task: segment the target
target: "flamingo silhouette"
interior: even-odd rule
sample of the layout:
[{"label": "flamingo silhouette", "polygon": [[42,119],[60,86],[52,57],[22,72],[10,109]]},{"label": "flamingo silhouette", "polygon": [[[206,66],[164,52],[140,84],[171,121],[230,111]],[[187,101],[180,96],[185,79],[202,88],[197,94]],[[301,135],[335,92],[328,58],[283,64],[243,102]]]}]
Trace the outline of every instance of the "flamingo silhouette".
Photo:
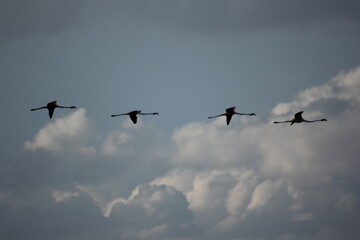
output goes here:
[{"label": "flamingo silhouette", "polygon": [[226,112],[222,114],[210,117],[207,118],[209,119],[214,118],[222,116],[226,116],[226,121],[228,126],[230,122],[233,115],[241,115],[256,116],[256,114],[254,113],[247,114],[243,113],[239,113],[235,111],[235,108],[237,107],[231,107],[227,109],[226,108]]},{"label": "flamingo silhouette", "polygon": [[137,122],[137,115],[159,115],[159,113],[158,112],[150,113],[141,113],[141,110],[135,110],[127,113],[118,114],[114,115],[111,115],[111,117],[115,117],[120,116],[129,115],[130,118],[135,125]]},{"label": "flamingo silhouette", "polygon": [[294,123],[298,123],[305,122],[309,123],[321,121],[327,121],[327,119],[325,119],[311,120],[311,121],[303,119],[302,115],[303,111],[300,111],[295,114],[293,119],[292,120],[282,121],[281,122],[275,121],[274,124],[284,123],[288,123],[288,122],[292,123],[289,125],[293,125]]},{"label": "flamingo silhouette", "polygon": [[57,105],[57,101],[53,101],[51,102],[50,102],[45,106],[37,108],[31,109],[31,111],[37,111],[35,110],[46,109],[44,108],[48,109],[48,111],[50,119],[52,118],[55,108],[65,108],[76,109],[76,106],[61,106]]}]

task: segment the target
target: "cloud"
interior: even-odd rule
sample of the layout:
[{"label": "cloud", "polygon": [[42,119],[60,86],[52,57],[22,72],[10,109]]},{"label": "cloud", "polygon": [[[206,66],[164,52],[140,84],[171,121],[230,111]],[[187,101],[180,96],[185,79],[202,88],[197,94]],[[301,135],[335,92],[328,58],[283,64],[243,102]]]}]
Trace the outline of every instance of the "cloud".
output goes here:
[{"label": "cloud", "polygon": [[40,240],[61,238],[64,239],[72,239],[82,237],[89,239],[114,239],[120,236],[116,230],[116,226],[108,219],[102,216],[100,210],[96,207],[88,196],[81,195],[68,201],[53,202],[47,202],[42,208],[34,207],[30,205],[24,206],[16,210],[11,208],[5,204],[0,204],[0,210],[1,216],[0,221],[3,227],[0,232],[1,236],[6,239],[36,238]]},{"label": "cloud", "polygon": [[198,230],[192,223],[193,216],[191,212],[188,208],[188,202],[183,194],[172,187],[161,185],[163,186],[147,185],[141,185],[136,188],[128,199],[117,200],[117,203],[112,206],[112,210],[109,217],[112,219],[119,219],[124,225],[124,230],[123,234],[124,238],[147,239],[166,239],[167,237],[174,238],[182,236],[185,237]]},{"label": "cloud", "polygon": [[111,156],[115,156],[120,154],[123,152],[128,152],[132,150],[131,148],[130,150],[126,148],[122,149],[118,149],[120,148],[118,147],[128,142],[131,137],[130,135],[122,132],[110,132],[104,141],[102,146],[101,147],[101,152],[105,155]]},{"label": "cloud", "polygon": [[[266,30],[295,30],[314,29],[317,31],[328,31],[332,33],[338,31],[345,33],[354,33],[359,27],[359,17],[357,13],[354,9],[359,6],[358,2],[352,0],[345,5],[340,1],[336,0],[328,1],[319,1],[315,4],[309,0],[298,2],[290,2],[282,0],[277,0],[269,2],[265,0],[257,0],[253,1],[243,0],[238,1],[230,0],[221,1],[211,0],[203,0],[195,1],[187,0],[183,1],[171,0],[159,0],[150,2],[142,0],[137,0],[133,1],[125,1],[111,5],[117,14],[122,13],[122,17],[125,15],[132,19],[141,26],[155,26],[166,27],[179,32],[211,34],[246,34]],[[104,8],[108,9],[109,5]]]},{"label": "cloud", "polygon": [[360,7],[358,1],[349,1],[345,4],[341,1],[335,0],[314,2],[310,0],[298,2],[290,2],[282,0],[271,1],[261,0],[250,1],[246,0],[237,1],[231,0],[218,1],[214,0],[202,0],[196,1],[186,0],[182,1],[172,0],[158,0],[154,1],[134,0],[120,1],[108,0],[100,2],[79,0],[68,1],[61,1],[51,0],[47,1],[35,0],[31,1],[25,0],[3,0],[0,12],[0,30],[2,41],[16,37],[23,37],[35,35],[54,35],[68,31],[76,31],[87,25],[92,25],[92,21],[112,17],[119,23],[129,22],[136,23],[139,27],[150,26],[156,26],[165,27],[180,32],[203,33],[210,34],[215,33],[240,34],[272,29],[314,29],[318,31],[324,31],[347,33],[355,33],[359,28],[359,16],[356,10]]},{"label": "cloud", "polygon": [[[11,159],[0,159],[0,222],[5,228],[0,231],[0,235],[15,238],[31,237],[39,239],[48,239],[54,236],[63,239],[85,238],[90,239],[191,239],[195,240],[212,239],[339,239],[359,239],[359,223],[360,191],[355,183],[359,182],[358,144],[360,140],[360,111],[359,107],[360,67],[349,71],[343,72],[325,84],[301,91],[289,102],[277,105],[264,120],[250,119],[243,121],[240,115],[237,120],[242,123],[226,126],[224,119],[202,122],[192,122],[175,130],[169,144],[163,144],[159,130],[145,124],[135,128],[122,127],[97,138],[90,146],[89,141],[96,135],[92,121],[86,117],[86,110],[80,109],[41,128],[32,141],[26,141],[24,152]],[[304,110],[308,117],[325,116],[329,121],[311,124],[275,125],[271,123],[276,119],[290,116],[297,110]],[[86,154],[80,149],[90,149]]]},{"label": "cloud", "polygon": [[70,199],[74,197],[78,197],[79,195],[79,193],[77,192],[72,192],[74,193],[69,192],[59,191],[54,191],[53,194],[53,198],[54,198],[56,202],[62,202]]},{"label": "cloud", "polygon": [[267,180],[258,185],[254,190],[252,196],[251,200],[247,208],[248,210],[252,210],[252,211],[263,208],[264,207],[269,204],[272,200],[273,196],[278,194],[279,189],[282,185],[282,181],[280,180],[275,181]]},{"label": "cloud", "polygon": [[82,18],[82,14],[86,1],[81,0],[67,1],[69,0],[61,1],[51,0],[47,1],[37,0],[32,1],[26,0],[1,0],[0,19],[0,41],[8,40],[14,37],[20,37],[36,35],[49,35],[56,34],[73,29],[79,23]]},{"label": "cloud", "polygon": [[[175,131],[172,139],[177,148],[172,156],[171,163],[174,167],[168,175],[158,178],[155,182],[170,185],[184,192],[189,202],[189,208],[195,213],[195,222],[213,234],[224,234],[255,238],[267,238],[279,236],[292,229],[296,236],[300,228],[303,234],[310,235],[317,239],[322,230],[329,227],[335,232],[342,232],[346,228],[356,237],[360,233],[354,228],[348,229],[343,222],[335,220],[328,222],[339,213],[351,223],[359,206],[359,191],[352,187],[354,181],[358,180],[358,168],[357,158],[359,151],[355,143],[360,140],[358,132],[360,115],[359,103],[360,81],[360,67],[341,73],[323,85],[304,90],[295,96],[293,101],[275,106],[267,121],[254,126],[247,123],[234,127],[226,127],[223,121],[216,121],[209,123],[191,123]],[[328,118],[328,123],[284,125],[280,126],[271,124],[275,119],[290,116],[303,109],[309,118],[322,116]],[[270,226],[274,227],[270,236],[259,232],[260,226]],[[308,222],[316,226],[313,230],[305,227]],[[255,223],[259,228],[249,228]],[[356,210],[348,211],[355,206]]]},{"label": "cloud", "polygon": [[[292,102],[286,103],[281,103],[276,106],[271,112],[276,116],[286,114],[290,112],[299,111],[306,108],[310,108],[310,109],[319,105],[330,111],[339,110],[337,111],[345,110],[349,108],[357,108],[360,102],[360,98],[359,94],[360,86],[359,78],[360,72],[360,67],[348,71],[339,73],[339,74],[328,82],[320,86],[313,87],[309,89],[304,90],[297,94]],[[333,107],[341,107],[341,109],[335,108]],[[341,104],[335,104],[337,103],[343,103]]]},{"label": "cloud", "polygon": [[86,144],[89,139],[91,135],[91,131],[92,125],[91,121],[85,117],[86,109],[80,109],[70,114],[64,118],[60,118],[56,119],[54,123],[50,123],[45,127],[38,132],[33,141],[25,141],[25,148],[31,150],[44,149],[48,151],[62,153],[66,151],[80,151],[85,153],[88,152],[93,152],[93,148],[86,147]]}]

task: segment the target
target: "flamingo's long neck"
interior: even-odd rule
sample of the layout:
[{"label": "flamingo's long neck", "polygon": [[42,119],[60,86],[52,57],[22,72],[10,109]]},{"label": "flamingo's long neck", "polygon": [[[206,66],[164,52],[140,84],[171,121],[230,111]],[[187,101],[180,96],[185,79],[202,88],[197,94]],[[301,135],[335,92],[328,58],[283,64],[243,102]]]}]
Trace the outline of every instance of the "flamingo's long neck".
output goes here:
[{"label": "flamingo's long neck", "polygon": [[74,106],[62,106],[56,105],[55,108],[67,108],[72,109],[77,107]]},{"label": "flamingo's long neck", "polygon": [[324,121],[324,119],[319,119],[315,120],[304,120],[304,122],[306,122],[310,123],[315,122]]},{"label": "flamingo's long neck", "polygon": [[234,112],[234,114],[241,115],[249,115],[247,116],[256,115],[253,113],[242,113]]},{"label": "flamingo's long neck", "polygon": [[65,106],[61,106],[57,105],[54,107],[59,108],[69,108],[71,107]]},{"label": "flamingo's long neck", "polygon": [[278,121],[274,122],[275,124],[282,123],[291,123],[295,121],[293,120],[289,120],[285,121]]},{"label": "flamingo's long neck", "polygon": [[137,113],[140,115],[154,115],[158,113],[155,112],[153,113]]}]

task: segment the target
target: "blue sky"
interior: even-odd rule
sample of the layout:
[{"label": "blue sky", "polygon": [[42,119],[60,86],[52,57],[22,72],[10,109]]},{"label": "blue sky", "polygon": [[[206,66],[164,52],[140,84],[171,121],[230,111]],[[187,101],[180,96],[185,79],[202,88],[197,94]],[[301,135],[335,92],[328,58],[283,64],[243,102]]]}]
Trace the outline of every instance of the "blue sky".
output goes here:
[{"label": "blue sky", "polygon": [[[6,226],[0,235],[12,239],[24,238],[21,234],[39,239],[79,239],[220,239],[328,239],[359,239],[359,193],[354,184],[358,181],[359,163],[358,139],[360,72],[360,20],[357,1],[264,1],[216,0],[180,1],[171,0],[101,1],[11,1],[3,0],[0,12],[0,65],[2,118],[0,211],[4,217],[0,221]],[[272,121],[288,119],[302,109],[306,119],[327,118],[328,122],[311,125],[281,126],[273,125]],[[224,119],[208,120],[208,116],[219,114],[232,105],[240,112],[256,112],[256,117],[235,117],[227,128]],[[30,112],[31,108],[42,106],[55,99],[61,105],[77,105],[77,110],[57,109],[51,121],[45,111]],[[127,117],[111,118],[111,114],[126,112],[137,109],[147,112],[159,112],[160,116],[141,116],[138,125],[133,125]],[[27,226],[35,218],[33,231],[27,232]]]}]

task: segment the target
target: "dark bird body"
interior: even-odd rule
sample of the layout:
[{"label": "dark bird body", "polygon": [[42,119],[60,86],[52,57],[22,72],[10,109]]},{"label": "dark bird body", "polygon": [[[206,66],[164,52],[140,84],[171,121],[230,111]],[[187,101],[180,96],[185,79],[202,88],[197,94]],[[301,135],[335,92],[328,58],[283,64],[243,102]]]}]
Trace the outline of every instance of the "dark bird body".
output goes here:
[{"label": "dark bird body", "polygon": [[248,113],[250,114],[244,113],[239,113],[235,111],[236,107],[232,107],[227,109],[226,108],[226,112],[222,114],[210,117],[208,117],[209,119],[218,117],[222,116],[226,116],[226,121],[228,126],[230,122],[233,115],[241,115],[256,116],[256,114],[254,113]]},{"label": "dark bird body", "polygon": [[130,118],[135,125],[137,122],[137,115],[159,115],[159,113],[158,112],[150,113],[141,113],[141,110],[136,110],[126,113],[121,114],[111,115],[111,117],[115,117],[120,116],[129,115]]},{"label": "dark bird body", "polygon": [[57,105],[57,101],[53,101],[51,102],[50,102],[45,106],[37,108],[31,109],[31,111],[37,111],[35,110],[46,109],[44,108],[48,109],[48,111],[50,119],[51,119],[55,110],[55,108],[65,108],[76,109],[76,107],[74,106],[61,106]]},{"label": "dark bird body", "polygon": [[292,120],[280,121],[282,122],[275,121],[274,124],[285,123],[290,123],[290,126],[294,124],[295,123],[299,123],[303,122],[310,123],[321,121],[327,121],[327,119],[310,120],[307,120],[303,119],[302,115],[303,111],[300,111],[295,114],[293,119]]}]

